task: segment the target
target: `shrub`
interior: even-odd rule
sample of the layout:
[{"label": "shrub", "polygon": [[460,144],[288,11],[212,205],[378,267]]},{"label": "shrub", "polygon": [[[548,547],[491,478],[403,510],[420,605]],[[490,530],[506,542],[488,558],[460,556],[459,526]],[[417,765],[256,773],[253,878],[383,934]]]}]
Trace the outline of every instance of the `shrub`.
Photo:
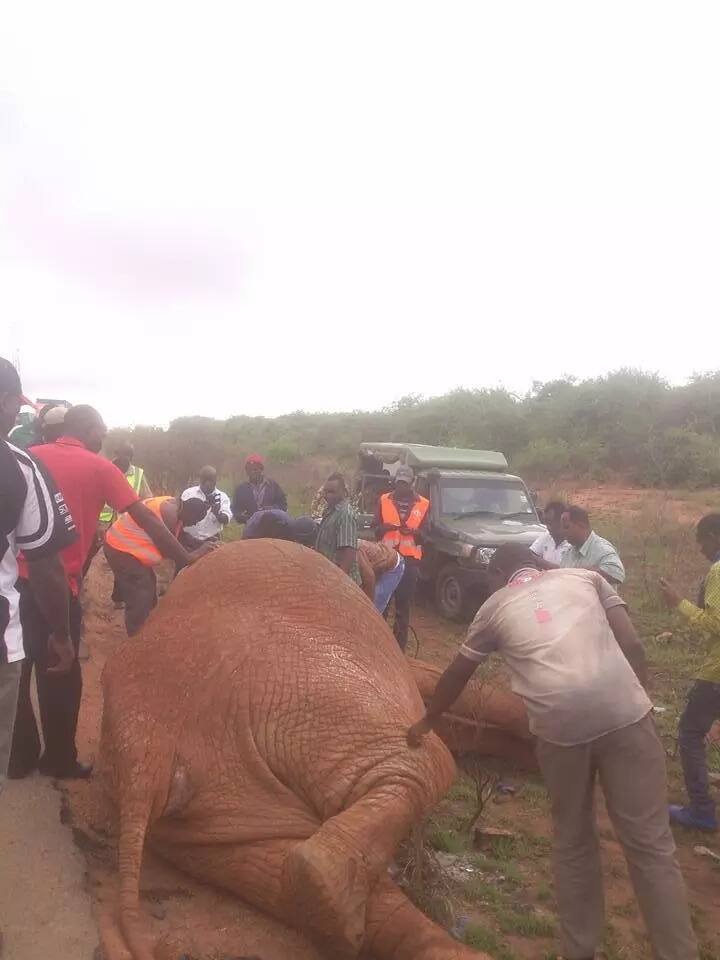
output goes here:
[{"label": "shrub", "polygon": [[301,454],[297,443],[291,437],[280,437],[269,445],[267,449],[267,456],[271,460],[281,464],[291,464],[297,462],[300,458]]},{"label": "shrub", "polygon": [[676,486],[701,487],[720,481],[720,444],[714,436],[699,434],[687,428],[669,428],[657,434],[651,435],[641,449],[641,463],[636,475],[637,481],[648,486]]},{"label": "shrub", "polygon": [[568,472],[570,465],[570,448],[566,441],[560,439],[552,440],[541,438],[532,441],[513,458],[511,466],[515,471],[539,480],[548,480]]}]

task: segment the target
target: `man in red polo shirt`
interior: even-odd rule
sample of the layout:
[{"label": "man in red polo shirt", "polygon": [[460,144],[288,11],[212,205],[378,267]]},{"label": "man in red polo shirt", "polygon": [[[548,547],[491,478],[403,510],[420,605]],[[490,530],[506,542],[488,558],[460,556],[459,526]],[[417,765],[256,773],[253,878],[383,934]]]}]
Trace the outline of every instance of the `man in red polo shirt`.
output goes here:
[{"label": "man in red polo shirt", "polygon": [[[205,547],[189,553],[159,518],[141,502],[120,470],[108,460],[99,455],[107,430],[98,412],[89,406],[78,405],[66,412],[64,433],[54,444],[32,447],[32,453],[48,470],[65,499],[74,519],[78,536],[76,542],[62,550],[61,557],[70,590],[70,631],[75,648],[76,658],[70,671],[63,675],[47,673],[47,642],[49,627],[28,585],[21,579],[20,615],[23,628],[26,657],[24,663],[9,775],[16,778],[24,777],[38,767],[41,773],[58,778],[83,778],[89,776],[92,767],[78,762],[75,738],[82,688],[81,670],[77,655],[80,637],[82,614],[79,598],[83,567],[94,542],[99,514],[107,502],[119,515],[127,511],[148,534],[162,554],[183,565],[195,562],[213,547]],[[41,759],[38,731],[30,696],[30,682],[33,665],[36,671],[38,697],[45,749]]]}]

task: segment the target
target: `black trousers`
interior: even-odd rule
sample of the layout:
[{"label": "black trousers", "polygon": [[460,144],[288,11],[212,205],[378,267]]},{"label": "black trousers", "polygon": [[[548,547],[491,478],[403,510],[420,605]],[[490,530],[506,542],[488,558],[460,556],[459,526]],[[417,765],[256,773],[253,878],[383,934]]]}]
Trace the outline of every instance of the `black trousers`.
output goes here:
[{"label": "black trousers", "polygon": [[[11,776],[24,776],[40,765],[42,772],[54,776],[62,776],[72,768],[77,761],[76,732],[82,693],[82,679],[80,663],[77,658],[82,624],[82,610],[78,598],[71,596],[69,608],[71,637],[76,657],[69,672],[64,674],[48,673],[48,642],[51,631],[27,581],[19,582],[20,598],[20,615],[23,632],[25,659],[22,666],[18,703],[9,770]],[[33,667],[35,671],[41,725],[45,749],[41,759],[41,743],[31,698],[31,684]]]},{"label": "black trousers", "polygon": [[690,801],[690,809],[697,815],[711,820],[715,819],[715,802],[711,794],[707,766],[705,737],[716,720],[720,719],[720,684],[697,679],[690,691],[688,701],[679,723],[679,748],[685,782]]},{"label": "black trousers", "polygon": [[106,544],[104,550],[106,558],[115,577],[115,584],[125,605],[125,622],[127,634],[131,636],[138,632],[157,603],[157,583],[154,569],[143,564],[130,554],[115,549]]},{"label": "black trousers", "polygon": [[411,607],[416,593],[419,570],[418,563],[405,557],[405,570],[403,576],[398,585],[393,596],[395,614],[393,631],[400,648],[404,651],[407,646]]}]

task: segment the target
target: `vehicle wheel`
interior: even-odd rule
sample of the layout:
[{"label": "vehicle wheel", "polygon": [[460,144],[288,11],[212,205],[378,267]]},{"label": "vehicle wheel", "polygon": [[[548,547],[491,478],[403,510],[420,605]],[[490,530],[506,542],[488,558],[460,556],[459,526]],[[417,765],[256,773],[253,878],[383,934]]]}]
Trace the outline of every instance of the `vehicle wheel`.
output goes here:
[{"label": "vehicle wheel", "polygon": [[466,621],[474,614],[472,598],[459,572],[457,564],[447,564],[440,571],[436,579],[435,590],[435,597],[437,606],[441,614],[446,618],[457,621]]}]

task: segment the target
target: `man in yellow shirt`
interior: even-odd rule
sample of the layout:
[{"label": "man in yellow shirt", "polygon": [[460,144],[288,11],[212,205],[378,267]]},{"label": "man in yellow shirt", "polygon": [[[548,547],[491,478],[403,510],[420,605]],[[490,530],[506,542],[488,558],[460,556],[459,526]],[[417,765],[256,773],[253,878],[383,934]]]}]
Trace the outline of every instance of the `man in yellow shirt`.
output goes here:
[{"label": "man in yellow shirt", "polygon": [[709,648],[708,658],[703,665],[693,686],[679,724],[679,748],[690,806],[670,806],[670,818],[673,823],[689,828],[716,831],[718,826],[714,802],[710,794],[706,757],[705,739],[714,722],[720,718],[720,512],[704,516],[698,523],[696,530],[698,544],[703,554],[712,564],[701,589],[698,606],[683,597],[667,580],[660,580],[661,591],[668,606],[675,609],[686,619],[690,629],[705,639]]}]

